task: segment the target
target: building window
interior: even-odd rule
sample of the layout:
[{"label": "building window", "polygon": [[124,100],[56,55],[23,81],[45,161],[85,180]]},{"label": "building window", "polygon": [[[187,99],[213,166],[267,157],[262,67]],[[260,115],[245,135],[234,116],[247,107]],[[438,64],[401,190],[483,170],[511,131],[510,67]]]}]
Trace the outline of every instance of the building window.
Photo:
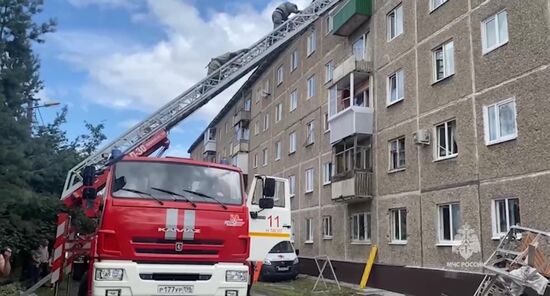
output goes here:
[{"label": "building window", "polygon": [[499,143],[517,138],[516,106],[514,97],[488,106],[483,106],[484,116],[485,141],[487,145]]},{"label": "building window", "polygon": [[432,11],[436,9],[448,1],[449,0],[430,0],[430,11]]},{"label": "building window", "polygon": [[258,166],[258,155],[256,154],[254,154],[253,163],[253,168],[257,168]]},{"label": "building window", "polygon": [[282,112],[283,108],[282,103],[280,103],[276,105],[275,112],[275,122],[279,122],[282,118]]},{"label": "building window", "polygon": [[328,90],[328,101],[329,116],[333,116],[337,113],[338,105],[338,95],[337,88],[338,87],[334,86]]},{"label": "building window", "polygon": [[229,125],[227,121],[225,123],[225,134],[229,133],[228,132],[228,127]]},{"label": "building window", "polygon": [[499,238],[504,235],[508,232],[511,226],[520,225],[520,219],[519,198],[507,198],[505,199],[493,200],[492,207],[493,229],[493,238]]},{"label": "building window", "polygon": [[244,111],[251,111],[251,100],[252,99],[248,98],[244,101]]},{"label": "building window", "polygon": [[360,61],[365,59],[365,35],[363,35],[360,37],[353,43],[352,50],[354,56],[356,61]]},{"label": "building window", "polygon": [[507,43],[509,39],[508,38],[508,32],[507,11],[503,11],[491,16],[482,22],[482,37],[483,55]]},{"label": "building window", "polygon": [[450,41],[433,50],[434,82],[437,82],[450,76],[454,74],[454,41]]},{"label": "building window", "polygon": [[436,126],[436,140],[437,144],[436,151],[436,159],[444,159],[454,157],[458,154],[458,148],[456,140],[456,120],[450,120],[452,121],[445,122]]},{"label": "building window", "polygon": [[307,55],[308,57],[315,52],[316,48],[316,32],[314,31],[310,33],[307,38]]},{"label": "building window", "polygon": [[314,172],[313,168],[312,168],[305,170],[305,192],[308,193],[313,192],[314,188]]},{"label": "building window", "polygon": [[329,119],[328,112],[325,112],[323,116],[323,121],[325,134],[327,132],[329,132]]},{"label": "building window", "polygon": [[257,135],[259,134],[259,123],[258,118],[254,123],[254,134]]},{"label": "building window", "polygon": [[295,174],[288,177],[289,183],[289,187],[290,195],[291,197],[295,196],[296,180]]},{"label": "building window", "polygon": [[268,162],[268,149],[266,148],[265,147],[262,151],[262,164],[263,166],[267,166]]},{"label": "building window", "polygon": [[209,128],[207,134],[207,141],[215,141],[216,139],[216,128]]},{"label": "building window", "polygon": [[327,35],[331,33],[333,29],[334,21],[334,13],[336,9],[332,9],[327,15],[328,15],[325,19],[325,35]]},{"label": "building window", "polygon": [[297,69],[299,61],[298,52],[297,50],[296,50],[292,52],[290,60],[291,70],[291,72]]},{"label": "building window", "polygon": [[279,141],[275,143],[275,160],[280,160],[281,154],[281,142]]},{"label": "building window", "polygon": [[309,145],[314,143],[315,139],[315,132],[314,121],[310,121],[312,122],[307,123],[306,128],[306,137],[307,135],[306,141],[306,145]]},{"label": "building window", "polygon": [[323,164],[323,185],[327,185],[331,183],[332,171],[332,163],[330,162]]},{"label": "building window", "polygon": [[371,234],[370,225],[370,213],[365,212],[365,213],[352,214],[351,219],[351,239],[352,243],[355,242],[366,242],[370,241]]},{"label": "building window", "polygon": [[289,110],[290,112],[294,111],[297,107],[298,99],[297,90],[295,90],[291,92],[290,97]]},{"label": "building window", "polygon": [[314,75],[309,78],[308,77],[307,84],[307,98],[309,99],[315,96],[316,91],[315,84],[315,77]]},{"label": "building window", "polygon": [[460,207],[459,203],[451,203],[453,204],[438,205],[439,225],[438,229],[439,235],[439,242],[442,243],[455,242],[455,237],[458,232],[458,230],[461,226]]},{"label": "building window", "polygon": [[325,216],[322,218],[323,228],[323,239],[332,239],[332,217],[330,216]]},{"label": "building window", "polygon": [[395,139],[390,141],[389,143],[390,157],[390,165],[389,170],[392,171],[397,170],[404,169],[406,165],[405,158],[405,138],[403,137],[401,138]]},{"label": "building window", "polygon": [[307,218],[306,221],[306,239],[307,240],[304,242],[309,244],[313,243],[313,219],[309,218]]},{"label": "building window", "polygon": [[297,152],[296,151],[296,134],[295,132],[291,132],[289,136],[289,154]]},{"label": "building window", "polygon": [[281,85],[283,81],[284,75],[283,70],[283,66],[280,66],[277,70],[277,86]]},{"label": "building window", "polygon": [[404,70],[400,70],[388,76],[387,85],[387,105],[389,106],[404,99]]},{"label": "building window", "polygon": [[391,218],[390,216],[391,222],[391,243],[406,243],[407,239],[407,223],[406,221],[407,213],[406,209],[390,209]]},{"label": "building window", "polygon": [[325,83],[326,83],[332,80],[333,78],[334,65],[333,61],[331,61],[326,64],[325,65]]},{"label": "building window", "polygon": [[390,41],[403,33],[403,9],[401,3],[400,5],[393,9],[387,16],[387,40]]},{"label": "building window", "polygon": [[269,126],[269,113],[267,113],[265,114],[264,115],[263,128],[263,132],[264,131],[268,130]]}]

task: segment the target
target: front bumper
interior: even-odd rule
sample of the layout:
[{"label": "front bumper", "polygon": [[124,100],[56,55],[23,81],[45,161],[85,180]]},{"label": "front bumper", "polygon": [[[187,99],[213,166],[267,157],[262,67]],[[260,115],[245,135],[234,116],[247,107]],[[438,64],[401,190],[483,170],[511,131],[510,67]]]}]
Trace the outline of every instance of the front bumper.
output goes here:
[{"label": "front bumper", "polygon": [[[243,264],[233,263],[220,263],[213,265],[195,265],[173,264],[140,264],[128,261],[103,261],[94,263],[94,273],[92,291],[92,296],[105,296],[108,290],[120,290],[120,296],[149,296],[164,295],[159,293],[159,286],[192,286],[193,290],[192,294],[178,294],[176,295],[213,296],[225,296],[227,290],[238,291],[238,295],[242,296],[246,295],[248,282],[226,282],[226,271],[231,270],[246,271],[248,274],[248,266]],[[142,279],[143,274],[191,274],[212,275],[208,280],[183,281]],[[124,269],[123,281],[97,281],[95,278],[95,270],[98,268],[119,268]]]},{"label": "front bumper", "polygon": [[[296,277],[299,273],[299,264],[292,264],[294,265],[286,266],[263,265],[262,266],[261,271],[261,275],[262,279],[268,280],[285,279],[291,279]],[[281,270],[281,267],[288,267],[288,270]]]}]

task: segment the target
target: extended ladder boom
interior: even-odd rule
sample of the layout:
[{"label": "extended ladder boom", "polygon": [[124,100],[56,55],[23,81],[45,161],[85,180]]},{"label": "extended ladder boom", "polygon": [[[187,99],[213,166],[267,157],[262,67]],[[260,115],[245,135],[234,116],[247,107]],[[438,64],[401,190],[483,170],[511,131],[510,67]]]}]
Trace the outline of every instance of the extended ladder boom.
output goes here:
[{"label": "extended ladder boom", "polygon": [[81,171],[88,166],[95,166],[99,171],[109,165],[107,157],[113,149],[118,149],[125,155],[146,141],[160,130],[169,130],[212,99],[257,66],[259,63],[313,23],[319,16],[336,4],[340,0],[316,0],[308,7],[300,12],[250,47],[247,52],[239,55],[177,97],[146,119],[136,125],[124,134],[87,158],[70,170],[67,177],[61,198],[65,199],[82,186],[81,179]]}]

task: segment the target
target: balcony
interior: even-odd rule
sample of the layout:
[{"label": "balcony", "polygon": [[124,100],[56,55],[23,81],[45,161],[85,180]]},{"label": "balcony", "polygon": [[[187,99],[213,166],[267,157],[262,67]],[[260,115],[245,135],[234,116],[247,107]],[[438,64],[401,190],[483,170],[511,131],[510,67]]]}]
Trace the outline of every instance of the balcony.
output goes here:
[{"label": "balcony", "polygon": [[216,141],[214,140],[205,140],[204,143],[204,153],[212,152],[216,152]]},{"label": "balcony", "polygon": [[329,118],[330,140],[331,144],[334,144],[350,136],[358,134],[373,135],[373,127],[374,109],[369,107],[355,106],[351,106]]},{"label": "balcony", "polygon": [[372,0],[348,0],[339,10],[334,13],[333,18],[333,34],[339,36],[349,36],[366,21],[368,20],[372,13]]},{"label": "balcony", "polygon": [[233,145],[232,154],[232,155],[236,154],[240,152],[248,152],[249,150],[249,141],[247,140],[241,139],[243,140],[236,141],[238,142]]},{"label": "balcony", "polygon": [[248,174],[248,153],[238,153],[232,157],[232,165],[240,168],[245,175]]},{"label": "balcony", "polygon": [[242,109],[236,113],[234,117],[234,125],[236,125],[242,122],[247,124],[245,125],[247,126],[251,119],[251,113],[250,111],[246,111],[243,109]]},{"label": "balcony", "polygon": [[354,201],[362,199],[368,199],[372,198],[373,180],[373,173],[368,171],[360,170],[355,170],[348,173],[351,176],[341,176],[339,177],[335,176],[331,185],[332,191],[331,199],[335,201]]},{"label": "balcony", "polygon": [[365,60],[361,57],[354,55],[353,54],[335,68],[333,74],[333,81],[338,87],[342,87],[349,84],[348,77],[353,73],[355,77],[352,79],[358,80],[362,80],[367,78],[373,71],[373,63]]}]

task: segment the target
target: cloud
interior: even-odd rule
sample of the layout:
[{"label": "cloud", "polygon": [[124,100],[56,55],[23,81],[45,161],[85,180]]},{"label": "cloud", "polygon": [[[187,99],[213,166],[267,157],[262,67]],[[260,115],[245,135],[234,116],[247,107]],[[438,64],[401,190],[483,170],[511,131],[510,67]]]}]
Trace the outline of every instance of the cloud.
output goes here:
[{"label": "cloud", "polygon": [[131,128],[140,122],[142,120],[134,119],[128,119],[126,120],[125,120],[118,122],[118,126],[126,129],[130,129]]},{"label": "cloud", "polygon": [[112,8],[116,8],[120,7],[127,8],[133,8],[137,7],[137,1],[127,0],[68,0],[69,3],[74,6],[79,7],[85,7],[89,6],[94,5],[101,7]]},{"label": "cloud", "polygon": [[[163,30],[164,37],[155,44],[145,44],[129,39],[124,36],[113,36],[111,32],[75,31],[58,32],[55,42],[60,48],[59,58],[82,70],[87,74],[88,80],[81,88],[82,97],[86,100],[112,108],[127,110],[131,109],[149,112],[155,110],[193,85],[204,77],[206,73],[205,67],[211,58],[232,50],[248,47],[271,30],[271,13],[280,1],[272,1],[262,11],[258,11],[248,4],[238,5],[232,13],[210,11],[206,17],[187,1],[179,0],[150,0],[143,2],[143,7],[135,11],[128,11],[130,21],[136,23],[135,29],[139,30],[139,25],[158,26]],[[214,117],[238,88],[241,83],[236,83],[198,111],[193,118],[209,121]],[[76,6],[99,5],[114,7],[128,7],[127,3],[137,3],[142,1],[118,0],[68,0]],[[311,0],[298,0],[300,8],[308,4]]]},{"label": "cloud", "polygon": [[189,152],[188,154],[187,149],[184,148],[183,145],[175,145],[171,147],[170,147],[165,154],[166,154],[166,156],[185,157],[185,158],[189,157]]}]

